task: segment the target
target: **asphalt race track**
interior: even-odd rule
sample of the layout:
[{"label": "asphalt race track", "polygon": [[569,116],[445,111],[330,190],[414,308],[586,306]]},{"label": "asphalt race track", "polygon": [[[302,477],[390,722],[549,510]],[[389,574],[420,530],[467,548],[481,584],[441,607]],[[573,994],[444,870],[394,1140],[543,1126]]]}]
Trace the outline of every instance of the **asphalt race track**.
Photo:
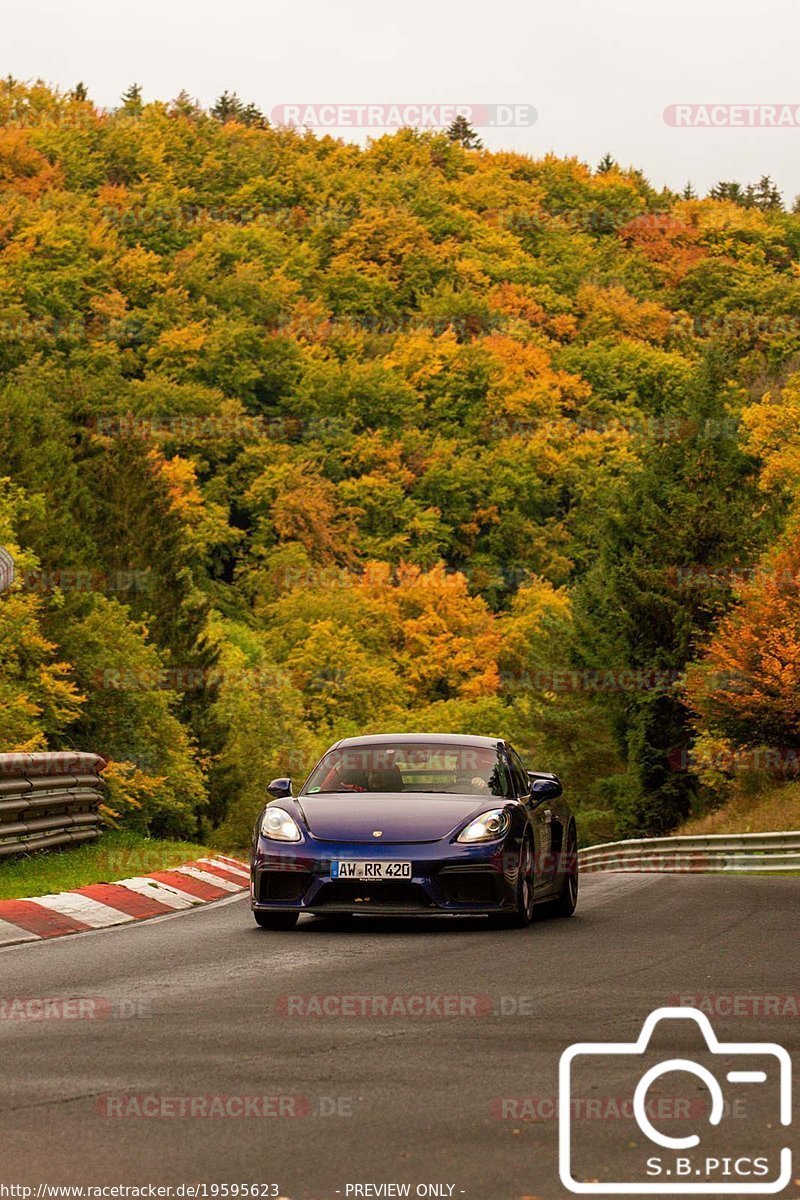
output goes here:
[{"label": "asphalt race track", "polygon": [[[799,991],[800,886],[791,878],[603,874],[582,878],[579,912],[572,920],[539,920],[530,931],[491,931],[483,921],[337,924],[304,918],[292,934],[267,933],[256,929],[244,898],[140,924],[7,949],[0,954],[0,994],[8,1007],[0,1025],[0,1180],[10,1184],[276,1183],[285,1198],[345,1197],[346,1184],[408,1182],[454,1185],[452,1195],[494,1200],[564,1196],[557,1169],[557,1121],[516,1119],[500,1106],[504,1097],[555,1097],[560,1053],[575,1040],[631,1041],[649,1012],[682,994],[784,995]],[[291,1006],[343,994],[380,997],[450,996],[467,1009],[459,1015],[288,1016]],[[284,1116],[107,1115],[128,1098],[283,1097]],[[796,1056],[800,1019],[754,1014],[713,1023],[726,1040],[779,1041]],[[96,999],[95,1018],[14,1019],[9,1003],[61,996]],[[586,1121],[581,1135],[597,1141],[597,1175],[611,1168],[607,1121]],[[617,1080],[599,1080],[600,1093],[614,1094]]]}]

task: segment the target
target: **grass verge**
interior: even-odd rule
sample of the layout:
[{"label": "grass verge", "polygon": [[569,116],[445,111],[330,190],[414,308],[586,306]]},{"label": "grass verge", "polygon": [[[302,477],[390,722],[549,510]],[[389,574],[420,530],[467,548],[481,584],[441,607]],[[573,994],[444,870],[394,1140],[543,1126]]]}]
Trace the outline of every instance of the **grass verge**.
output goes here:
[{"label": "grass verge", "polygon": [[688,821],[675,833],[683,835],[731,834],[800,830],[800,783],[784,784],[766,793],[754,795],[740,795],[716,811]]},{"label": "grass verge", "polygon": [[0,899],[24,898],[59,892],[94,883],[107,882],[177,866],[201,856],[214,856],[209,848],[194,843],[152,839],[127,831],[108,831],[97,841],[83,845],[0,860]]}]

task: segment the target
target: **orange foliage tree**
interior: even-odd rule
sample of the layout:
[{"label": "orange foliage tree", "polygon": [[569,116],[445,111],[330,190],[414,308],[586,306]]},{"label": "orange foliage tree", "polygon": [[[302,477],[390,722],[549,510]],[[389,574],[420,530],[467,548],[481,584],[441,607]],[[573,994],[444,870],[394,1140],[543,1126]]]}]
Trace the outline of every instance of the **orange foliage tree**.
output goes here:
[{"label": "orange foliage tree", "polygon": [[782,548],[740,590],[739,603],[722,619],[701,659],[690,667],[686,676],[686,695],[689,705],[699,717],[698,727],[703,734],[720,735],[738,746],[769,746],[789,750],[800,747],[800,524],[796,523]]}]

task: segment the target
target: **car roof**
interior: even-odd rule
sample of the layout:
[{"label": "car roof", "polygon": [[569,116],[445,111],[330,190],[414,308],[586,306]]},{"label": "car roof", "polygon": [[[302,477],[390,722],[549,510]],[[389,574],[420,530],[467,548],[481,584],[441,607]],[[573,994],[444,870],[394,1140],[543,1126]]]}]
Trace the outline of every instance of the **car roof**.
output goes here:
[{"label": "car roof", "polygon": [[404,733],[365,735],[346,738],[337,742],[329,749],[375,744],[411,744],[420,743],[450,745],[468,745],[482,748],[497,749],[506,745],[505,739],[465,734],[427,733]]}]

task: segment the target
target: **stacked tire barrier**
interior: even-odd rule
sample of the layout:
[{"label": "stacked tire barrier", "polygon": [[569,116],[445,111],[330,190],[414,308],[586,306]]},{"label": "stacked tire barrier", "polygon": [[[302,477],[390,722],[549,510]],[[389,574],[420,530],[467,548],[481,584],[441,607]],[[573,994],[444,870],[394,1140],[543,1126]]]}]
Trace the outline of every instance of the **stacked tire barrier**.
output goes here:
[{"label": "stacked tire barrier", "polygon": [[0,546],[0,592],[5,591],[11,584],[14,580],[15,575],[14,564],[12,557],[8,551]]},{"label": "stacked tire barrier", "polygon": [[579,850],[579,863],[582,872],[609,871],[692,873],[720,872],[725,873],[800,873],[800,831],[727,835],[729,834],[635,839],[592,846]]},{"label": "stacked tire barrier", "polygon": [[27,754],[15,753],[0,754],[0,859],[10,855],[91,841],[101,835],[101,818],[98,809],[105,796],[105,786],[100,774],[105,763],[99,755],[69,751]]}]

